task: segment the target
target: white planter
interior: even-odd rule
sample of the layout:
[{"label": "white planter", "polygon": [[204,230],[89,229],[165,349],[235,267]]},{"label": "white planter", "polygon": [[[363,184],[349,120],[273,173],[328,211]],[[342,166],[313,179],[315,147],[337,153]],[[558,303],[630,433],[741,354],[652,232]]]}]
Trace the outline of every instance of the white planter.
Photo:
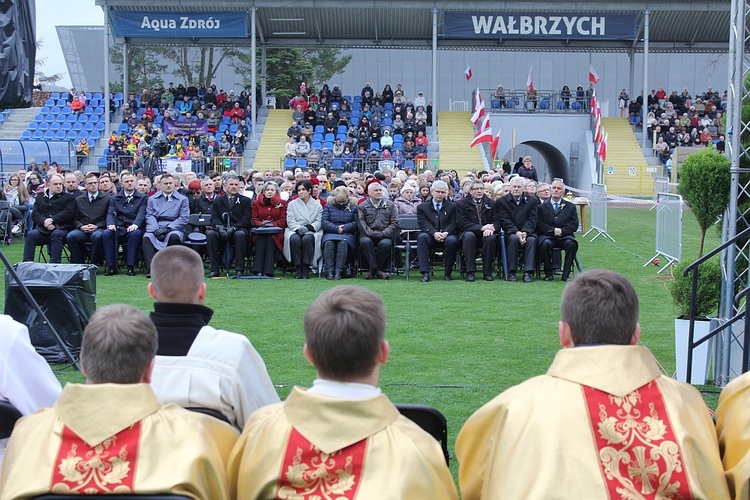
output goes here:
[{"label": "white planter", "polygon": [[[689,320],[676,318],[675,321],[675,347],[677,371],[677,380],[686,382],[689,327]],[[712,340],[708,340],[694,349],[692,362],[691,379],[690,383],[694,385],[704,385],[706,381],[709,365]],[[711,330],[715,322],[708,320],[695,320],[693,339],[698,340],[706,336]]]}]

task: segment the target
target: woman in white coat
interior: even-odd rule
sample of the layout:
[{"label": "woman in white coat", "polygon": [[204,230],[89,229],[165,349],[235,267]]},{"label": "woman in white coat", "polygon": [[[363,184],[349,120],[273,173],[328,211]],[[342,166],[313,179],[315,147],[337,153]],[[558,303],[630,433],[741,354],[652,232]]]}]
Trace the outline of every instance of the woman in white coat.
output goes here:
[{"label": "woman in white coat", "polygon": [[322,208],[319,202],[312,197],[312,183],[304,178],[296,183],[295,190],[297,197],[287,204],[287,227],[285,231],[284,248],[284,255],[296,268],[295,279],[308,279],[310,266],[318,261],[321,255],[322,223]]}]

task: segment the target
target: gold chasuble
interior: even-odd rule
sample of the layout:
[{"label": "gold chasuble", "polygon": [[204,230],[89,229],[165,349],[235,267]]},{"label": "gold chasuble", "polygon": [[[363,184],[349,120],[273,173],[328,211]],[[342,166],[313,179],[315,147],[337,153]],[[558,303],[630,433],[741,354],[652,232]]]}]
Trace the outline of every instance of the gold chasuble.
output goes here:
[{"label": "gold chasuble", "polygon": [[725,473],[732,498],[747,500],[750,496],[750,371],[732,380],[723,390],[720,396],[716,412],[716,426]]},{"label": "gold chasuble", "polygon": [[47,493],[64,494],[147,494],[170,493],[184,495],[194,499],[229,499],[225,466],[237,437],[237,430],[215,418],[185,410],[173,404],[162,406],[148,384],[99,384],[93,385],[67,384],[53,408],[41,410],[20,420],[17,424],[10,439],[0,473],[0,500],[26,499]]},{"label": "gold chasuble", "polygon": [[644,347],[603,345],[568,348],[559,351],[546,375],[535,377],[507,390],[475,412],[462,427],[456,442],[456,454],[459,461],[459,483],[464,500],[483,499],[697,499],[715,500],[728,498],[713,422],[700,394],[695,388],[662,375],[650,351]]},{"label": "gold chasuble", "polygon": [[239,499],[350,500],[457,499],[457,492],[439,444],[418,426],[401,415],[385,395],[357,400],[340,399],[310,393],[300,388],[294,388],[285,402],[261,408],[252,414],[230,458],[229,473],[233,496]]}]

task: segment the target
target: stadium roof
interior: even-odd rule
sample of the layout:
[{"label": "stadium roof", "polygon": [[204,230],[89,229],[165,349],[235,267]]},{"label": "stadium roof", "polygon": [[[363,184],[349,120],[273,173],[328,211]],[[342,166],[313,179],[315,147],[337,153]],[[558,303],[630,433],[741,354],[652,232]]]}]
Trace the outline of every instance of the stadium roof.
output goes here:
[{"label": "stadium roof", "polygon": [[[252,8],[256,9],[257,43],[271,47],[293,47],[306,46],[359,48],[432,48],[433,26],[433,10],[437,11],[437,49],[488,50],[619,51],[643,49],[644,27],[644,11],[649,11],[649,52],[723,52],[728,50],[730,22],[730,0],[703,0],[697,1],[675,0],[603,2],[594,0],[562,1],[488,1],[354,0],[254,0],[96,0],[97,5],[123,11],[161,11],[165,12],[188,11],[236,11],[245,14],[250,25]],[[528,12],[553,14],[578,13],[637,14],[637,40],[602,40],[598,41],[556,40],[466,39],[448,38],[443,35],[443,16],[450,11],[478,11],[500,13]],[[128,43],[145,45],[185,43],[185,39],[140,38],[128,39]],[[247,44],[249,40],[227,39],[192,39],[190,44]]]}]

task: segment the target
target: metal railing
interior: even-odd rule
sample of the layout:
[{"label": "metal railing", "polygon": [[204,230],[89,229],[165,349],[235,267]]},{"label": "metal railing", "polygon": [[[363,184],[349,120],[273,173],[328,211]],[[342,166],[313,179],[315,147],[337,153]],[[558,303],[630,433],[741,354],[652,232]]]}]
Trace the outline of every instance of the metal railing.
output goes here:
[{"label": "metal railing", "polygon": [[581,99],[576,98],[575,91],[571,91],[571,97],[564,98],[559,90],[550,90],[538,89],[535,94],[529,94],[526,89],[519,89],[505,90],[503,95],[496,95],[496,89],[479,89],[486,104],[486,109],[491,113],[524,113],[535,112],[568,114],[573,113],[588,113],[590,96],[586,95]]},{"label": "metal railing", "polygon": [[741,319],[745,319],[742,364],[742,373],[748,372],[748,359],[747,350],[750,345],[750,324],[747,317],[747,301],[750,294],[750,287],[746,287],[734,296],[735,307],[739,306],[739,302],[743,297],[745,301],[745,310],[738,312],[728,320],[715,328],[698,341],[694,340],[697,300],[697,295],[699,272],[699,265],[733,245],[738,241],[750,235],[750,226],[710,252],[706,254],[685,268],[683,274],[686,278],[691,271],[692,273],[691,302],[690,306],[686,376],[686,382],[690,384],[691,380],[693,357],[693,350],[700,345],[708,341],[727,328]]},{"label": "metal railing", "polygon": [[585,237],[594,230],[597,233],[591,241],[596,240],[600,235],[613,241],[615,241],[607,232],[607,186],[603,184],[599,184],[593,183],[591,189],[590,203],[591,219],[591,228],[582,236]]},{"label": "metal railing", "polygon": [[668,267],[681,259],[682,242],[683,201],[681,195],[659,192],[657,199],[657,207],[655,255],[645,263],[643,268],[654,262],[657,257],[662,256],[668,261],[659,270],[657,274],[661,273]]}]

